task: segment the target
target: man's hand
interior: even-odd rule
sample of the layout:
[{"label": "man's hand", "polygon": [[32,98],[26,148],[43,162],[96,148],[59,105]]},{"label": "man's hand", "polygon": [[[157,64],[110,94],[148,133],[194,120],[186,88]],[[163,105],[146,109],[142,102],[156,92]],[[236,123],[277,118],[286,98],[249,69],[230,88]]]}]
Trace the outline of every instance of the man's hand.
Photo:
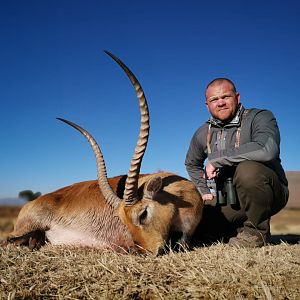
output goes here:
[{"label": "man's hand", "polygon": [[206,178],[210,180],[211,179],[212,179],[216,177],[216,168],[210,164],[209,160],[206,165],[205,171],[206,175]]},{"label": "man's hand", "polygon": [[212,201],[214,198],[215,197],[211,194],[206,194],[202,195],[203,202],[204,201]]}]

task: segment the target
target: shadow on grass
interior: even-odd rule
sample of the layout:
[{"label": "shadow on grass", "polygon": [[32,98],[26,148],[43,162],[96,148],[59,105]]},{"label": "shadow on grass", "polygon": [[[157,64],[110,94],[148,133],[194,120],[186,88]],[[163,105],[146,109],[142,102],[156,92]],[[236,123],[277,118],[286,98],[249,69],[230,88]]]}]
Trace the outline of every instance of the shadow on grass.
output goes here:
[{"label": "shadow on grass", "polygon": [[[195,232],[192,238],[192,245],[197,247],[205,245],[208,246],[219,242],[228,243],[230,238],[237,235],[237,229],[243,227],[243,218],[237,218],[235,222],[229,223],[221,210],[221,207],[217,207],[208,205],[204,205],[203,214],[202,219]],[[292,245],[300,243],[300,234],[272,234],[270,244],[273,245],[277,245],[281,243],[284,243]]]},{"label": "shadow on grass", "polygon": [[292,234],[286,234],[284,235],[272,235],[271,238],[271,244],[276,245],[277,245],[283,242],[289,244],[293,245],[296,244],[300,243],[300,235]]}]

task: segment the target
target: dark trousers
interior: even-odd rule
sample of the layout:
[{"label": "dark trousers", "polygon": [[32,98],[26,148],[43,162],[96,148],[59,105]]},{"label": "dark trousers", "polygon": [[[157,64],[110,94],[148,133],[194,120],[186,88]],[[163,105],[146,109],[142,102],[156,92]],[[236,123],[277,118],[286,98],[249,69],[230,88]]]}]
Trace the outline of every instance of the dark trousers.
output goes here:
[{"label": "dark trousers", "polygon": [[286,205],[288,198],[288,189],[282,185],[278,178],[277,174],[273,170],[261,163],[252,161],[246,161],[239,163],[234,173],[233,182],[237,195],[238,201],[236,205],[217,206],[211,205],[205,205],[203,215],[203,219],[197,231],[197,234],[218,239],[228,240],[231,237],[236,235],[239,228],[243,228],[249,231],[258,231],[264,235],[269,234],[270,228],[270,220],[271,216],[277,213]]}]

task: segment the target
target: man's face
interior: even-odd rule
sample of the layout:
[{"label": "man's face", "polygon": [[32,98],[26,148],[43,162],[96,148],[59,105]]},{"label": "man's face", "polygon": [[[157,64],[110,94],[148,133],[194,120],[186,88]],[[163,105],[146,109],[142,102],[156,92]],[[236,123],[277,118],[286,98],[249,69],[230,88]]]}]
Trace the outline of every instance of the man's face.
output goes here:
[{"label": "man's face", "polygon": [[206,105],[209,111],[213,117],[222,121],[230,121],[235,115],[238,108],[238,104],[240,103],[240,97],[239,93],[234,92],[233,86],[227,81],[222,82],[213,84],[207,88],[206,93]]}]

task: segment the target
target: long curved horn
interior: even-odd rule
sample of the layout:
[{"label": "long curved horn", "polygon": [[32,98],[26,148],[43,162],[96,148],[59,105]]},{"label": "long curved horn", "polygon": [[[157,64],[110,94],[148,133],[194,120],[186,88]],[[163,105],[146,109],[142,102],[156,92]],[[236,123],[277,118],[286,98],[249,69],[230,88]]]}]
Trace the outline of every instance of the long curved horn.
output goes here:
[{"label": "long curved horn", "polygon": [[134,153],[132,157],[125,185],[125,189],[123,198],[126,206],[130,206],[138,201],[138,179],[143,156],[146,150],[148,140],[149,136],[150,127],[149,122],[149,112],[147,103],[145,95],[143,90],[139,82],[135,76],[123,62],[111,53],[107,51],[103,51],[107,54],[112,58],[120,65],[127,75],[133,86],[136,92],[137,98],[139,103],[141,118],[141,122],[139,134],[138,139]]},{"label": "long curved horn", "polygon": [[78,125],[70,121],[60,118],[56,118],[59,120],[71,126],[80,132],[87,139],[91,146],[96,157],[97,168],[98,172],[98,183],[103,195],[106,200],[106,202],[114,208],[116,209],[121,201],[122,201],[113,191],[110,186],[108,182],[106,168],[103,156],[101,151],[97,143],[90,133]]}]

